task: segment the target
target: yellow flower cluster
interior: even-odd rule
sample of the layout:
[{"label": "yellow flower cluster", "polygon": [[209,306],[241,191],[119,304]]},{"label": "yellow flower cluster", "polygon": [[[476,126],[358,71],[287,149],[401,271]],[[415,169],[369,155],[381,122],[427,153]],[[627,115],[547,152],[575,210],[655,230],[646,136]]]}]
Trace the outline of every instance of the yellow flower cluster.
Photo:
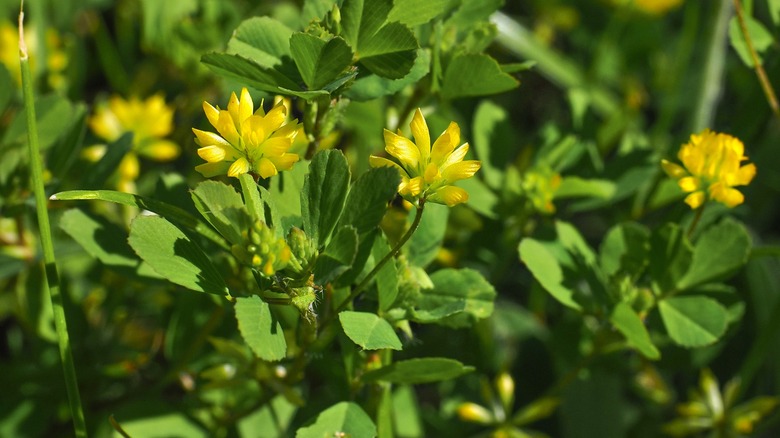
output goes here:
[{"label": "yellow flower cluster", "polygon": [[197,143],[200,147],[197,154],[208,162],[194,168],[205,177],[210,177],[223,174],[234,177],[247,173],[252,173],[264,178],[271,177],[281,171],[290,169],[299,159],[299,155],[288,152],[299,130],[297,120],[287,121],[288,109],[280,99],[271,110],[265,113],[262,103],[255,112],[252,99],[247,89],[243,87],[240,99],[233,92],[226,110],[221,110],[204,101],[203,109],[211,125],[216,129],[217,133],[204,131],[193,128]]},{"label": "yellow flower cluster", "polygon": [[741,165],[747,158],[744,154],[744,145],[740,140],[730,135],[705,130],[701,133],[692,135],[689,142],[683,145],[679,151],[678,156],[683,166],[662,159],[662,167],[668,175],[677,180],[680,188],[689,194],[684,201],[694,209],[699,208],[708,198],[732,208],[744,202],[744,195],[732,187],[748,185],[756,175],[756,168],[754,164]]},{"label": "yellow flower cluster", "polygon": [[[41,47],[40,41],[33,26],[27,26],[24,30],[24,36],[26,44],[30,52],[30,61],[31,71],[36,72],[37,54],[45,47],[47,57],[45,65],[48,85],[54,89],[63,89],[66,85],[66,80],[64,72],[68,64],[68,57],[63,48],[63,44],[59,34],[53,29],[47,29],[44,42],[45,46]],[[21,85],[21,78],[19,48],[19,35],[17,27],[8,21],[0,23],[0,64],[4,65],[17,85]]]},{"label": "yellow flower cluster", "polygon": [[[169,161],[179,156],[180,150],[178,144],[163,138],[173,131],[173,109],[166,104],[162,95],[158,94],[144,100],[134,97],[126,100],[118,96],[113,96],[105,103],[98,106],[94,114],[89,120],[89,125],[95,135],[109,142],[114,142],[127,132],[133,133],[133,142],[132,151],[125,156],[119,166],[120,190],[132,191],[132,183],[138,176],[140,166],[137,155],[157,161]],[[94,160],[99,159],[105,152],[105,145],[86,149],[87,158]]]},{"label": "yellow flower cluster", "polygon": [[385,149],[388,154],[395,158],[398,162],[376,156],[370,156],[370,164],[374,167],[395,167],[399,170],[402,180],[399,186],[399,193],[408,201],[414,203],[419,200],[423,200],[452,206],[468,201],[468,193],[461,188],[451,185],[456,181],[471,177],[478,171],[481,165],[477,160],[463,160],[469,148],[468,142],[457,146],[460,141],[460,127],[453,121],[431,146],[429,130],[425,119],[420,110],[416,109],[410,126],[415,142],[388,130],[384,130]]}]

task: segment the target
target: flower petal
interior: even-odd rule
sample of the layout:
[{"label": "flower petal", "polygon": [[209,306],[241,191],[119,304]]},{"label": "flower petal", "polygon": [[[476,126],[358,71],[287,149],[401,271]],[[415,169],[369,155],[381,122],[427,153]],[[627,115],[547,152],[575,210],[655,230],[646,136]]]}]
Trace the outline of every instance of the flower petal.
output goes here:
[{"label": "flower petal", "polygon": [[738,171],[733,185],[748,185],[756,175],[756,165],[751,163],[744,166],[740,167]]},{"label": "flower petal", "polygon": [[457,123],[451,122],[447,129],[439,136],[432,146],[431,155],[431,161],[439,164],[453,151],[460,140],[460,129]]},{"label": "flower petal", "polygon": [[210,146],[204,147],[198,149],[197,152],[200,157],[210,163],[224,161],[227,155],[225,149],[218,145],[214,145]]},{"label": "flower petal", "polygon": [[291,169],[294,164],[300,159],[299,155],[294,153],[285,153],[281,155],[276,157],[269,157],[269,159],[274,165],[278,171],[282,171]]},{"label": "flower petal", "polygon": [[217,134],[212,132],[204,131],[193,128],[191,129],[196,136],[196,143],[200,146],[205,146],[219,145],[227,147],[231,146],[226,140]]},{"label": "flower petal", "polygon": [[678,180],[678,184],[681,189],[685,192],[693,192],[699,190],[701,187],[701,181],[696,177],[684,177]]},{"label": "flower petal", "polygon": [[264,179],[275,175],[279,172],[276,167],[270,159],[264,157],[259,160],[256,165],[258,174]]},{"label": "flower petal", "polygon": [[725,205],[731,209],[744,202],[744,195],[736,189],[729,187],[719,181],[718,183],[712,184],[709,188],[709,192],[712,199]]},{"label": "flower petal", "polygon": [[416,169],[420,160],[420,152],[416,145],[406,138],[385,129],[384,131],[385,149],[389,154],[399,160],[404,167],[408,169]]},{"label": "flower petal", "polygon": [[147,158],[163,162],[172,160],[178,157],[180,153],[180,147],[174,142],[167,140],[160,140],[150,139],[137,149],[138,154]]},{"label": "flower petal", "polygon": [[250,168],[250,164],[245,157],[240,157],[234,162],[230,166],[227,171],[227,175],[231,177],[237,177],[241,175],[249,172]]},{"label": "flower petal", "polygon": [[197,171],[204,177],[208,178],[220,175],[226,175],[231,163],[223,161],[221,162],[214,162],[206,163],[196,166],[195,169]]},{"label": "flower petal", "polygon": [[442,172],[442,177],[446,182],[451,182],[471,177],[481,168],[481,162],[476,160],[468,160],[455,163],[445,168]]},{"label": "flower petal", "polygon": [[419,150],[422,162],[426,163],[430,155],[430,136],[428,127],[425,119],[419,107],[415,112],[410,125],[411,131],[414,137],[416,146]]},{"label": "flower petal", "polygon": [[203,103],[203,109],[205,114],[211,125],[216,128],[219,118],[219,110],[207,102],[205,100]]},{"label": "flower petal", "polygon": [[685,202],[693,209],[699,208],[704,202],[706,198],[703,191],[697,191],[690,194],[685,198]]},{"label": "flower petal", "polygon": [[238,114],[238,121],[240,125],[243,121],[250,117],[253,113],[253,100],[246,87],[244,87],[241,92],[241,96],[239,101]]},{"label": "flower petal", "polygon": [[428,200],[433,202],[446,204],[446,205],[451,207],[458,204],[467,202],[469,198],[468,193],[462,188],[454,186],[444,186],[436,191],[432,196],[428,197]]},{"label": "flower petal", "polygon": [[675,179],[679,179],[687,175],[687,173],[684,168],[680,166],[665,159],[663,159],[661,163],[663,169],[670,177]]}]

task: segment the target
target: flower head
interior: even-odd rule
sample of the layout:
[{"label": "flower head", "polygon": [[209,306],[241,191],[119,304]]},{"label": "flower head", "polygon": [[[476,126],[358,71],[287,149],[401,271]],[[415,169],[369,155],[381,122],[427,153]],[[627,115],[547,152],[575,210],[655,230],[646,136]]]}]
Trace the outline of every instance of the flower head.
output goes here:
[{"label": "flower head", "polygon": [[206,177],[224,174],[233,177],[246,173],[253,173],[265,178],[275,175],[280,171],[290,169],[299,158],[297,154],[288,152],[298,132],[297,120],[287,121],[288,110],[281,100],[276,103],[273,108],[266,113],[262,105],[254,112],[252,99],[247,89],[243,87],[240,99],[233,92],[226,110],[222,110],[207,103],[203,103],[204,112],[217,133],[204,131],[193,128],[199,148],[198,155],[208,162],[194,168]]},{"label": "flower head", "polygon": [[720,202],[730,208],[732,208],[744,202],[744,195],[732,187],[748,185],[756,175],[756,168],[754,164],[741,165],[747,158],[744,154],[744,145],[740,140],[727,134],[716,133],[706,129],[702,133],[691,135],[690,141],[682,146],[678,154],[683,166],[662,159],[662,165],[667,174],[678,181],[679,187],[689,194],[684,201],[693,208],[698,208],[708,199]]},{"label": "flower head", "polygon": [[[144,100],[134,97],[127,99],[114,95],[108,101],[98,105],[94,115],[89,118],[89,126],[95,135],[108,142],[115,142],[124,134],[129,132],[133,134],[132,150],[124,156],[119,166],[119,190],[134,192],[134,180],[138,177],[140,166],[138,156],[161,162],[173,160],[179,155],[180,149],[177,144],[164,138],[173,131],[173,109],[166,104],[164,98],[160,93]],[[105,145],[96,145],[85,149],[83,156],[92,161],[98,161],[105,153]]]},{"label": "flower head", "polygon": [[429,129],[421,112],[418,108],[413,117],[410,127],[415,141],[409,139],[388,130],[384,130],[385,151],[398,161],[376,156],[370,156],[370,164],[374,167],[396,167],[400,172],[402,180],[399,186],[399,194],[411,202],[424,199],[429,201],[453,206],[468,201],[468,194],[464,189],[452,185],[453,182],[473,176],[482,164],[476,160],[463,160],[469,148],[468,142],[457,146],[460,141],[460,130],[457,123],[452,122],[431,146]]}]

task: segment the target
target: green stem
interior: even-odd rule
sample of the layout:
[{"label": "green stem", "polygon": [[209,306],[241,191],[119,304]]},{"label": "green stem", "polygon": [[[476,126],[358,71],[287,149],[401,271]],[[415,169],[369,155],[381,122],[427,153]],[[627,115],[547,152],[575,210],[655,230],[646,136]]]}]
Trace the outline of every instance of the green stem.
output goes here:
[{"label": "green stem", "polygon": [[422,218],[425,200],[421,199],[419,202],[414,220],[409,229],[389,252],[382,258],[362,281],[340,305],[335,312],[335,315],[342,311],[369,285],[376,275],[383,267],[388,262],[395,257],[403,246],[411,237],[418,228]]},{"label": "green stem", "polygon": [[71,414],[73,418],[76,437],[87,437],[87,431],[78,388],[76,372],[67,327],[66,316],[63,305],[63,299],[61,295],[47,207],[47,202],[43,180],[43,167],[38,138],[34,100],[33,87],[30,70],[28,55],[23,33],[23,20],[24,16],[23,3],[19,16],[19,48],[23,93],[27,125],[32,185],[35,196],[41,243],[43,248],[45,268],[44,273],[44,285],[52,304],[53,315],[64,374]]},{"label": "green stem", "polygon": [[694,218],[691,223],[687,232],[687,237],[690,239],[696,227],[700,221],[703,214],[704,208],[705,210],[706,203],[700,206],[696,211],[695,217]]},{"label": "green stem", "polygon": [[749,33],[740,0],[733,0],[733,2],[741,31],[744,38],[749,53],[753,62],[753,66],[767,100],[775,116],[780,118],[780,106],[773,88],[768,78],[755,49]]}]

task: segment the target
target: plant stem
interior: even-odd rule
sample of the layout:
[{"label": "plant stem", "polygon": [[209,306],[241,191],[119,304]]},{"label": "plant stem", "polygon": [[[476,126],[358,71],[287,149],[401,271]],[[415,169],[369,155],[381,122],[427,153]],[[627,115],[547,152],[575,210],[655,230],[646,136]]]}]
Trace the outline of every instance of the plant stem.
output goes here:
[{"label": "plant stem", "polygon": [[695,217],[694,218],[691,223],[687,232],[687,237],[690,239],[703,214],[704,208],[705,210],[706,203],[700,206],[696,211]]},{"label": "plant stem", "polygon": [[748,30],[741,2],[740,0],[733,0],[734,5],[741,32],[745,40],[747,48],[753,62],[753,66],[762,88],[768,102],[775,116],[780,118],[780,106],[773,88],[759,59]]},{"label": "plant stem", "polygon": [[384,256],[341,304],[334,313],[337,314],[345,309],[349,304],[353,300],[368,286],[376,275],[388,261],[394,258],[403,246],[411,237],[418,228],[422,218],[425,200],[421,199],[418,204],[416,214],[414,220],[409,229],[389,252]]},{"label": "plant stem", "polygon": [[62,295],[61,295],[47,207],[47,202],[43,180],[43,167],[38,138],[34,100],[33,87],[29,64],[29,60],[23,32],[23,20],[24,16],[23,3],[19,16],[19,48],[23,93],[27,124],[32,186],[35,196],[40,238],[43,249],[45,267],[44,272],[44,286],[52,304],[53,316],[58,339],[59,350],[63,368],[70,409],[73,419],[76,437],[87,437],[87,431],[78,388],[75,366],[73,359]]}]

